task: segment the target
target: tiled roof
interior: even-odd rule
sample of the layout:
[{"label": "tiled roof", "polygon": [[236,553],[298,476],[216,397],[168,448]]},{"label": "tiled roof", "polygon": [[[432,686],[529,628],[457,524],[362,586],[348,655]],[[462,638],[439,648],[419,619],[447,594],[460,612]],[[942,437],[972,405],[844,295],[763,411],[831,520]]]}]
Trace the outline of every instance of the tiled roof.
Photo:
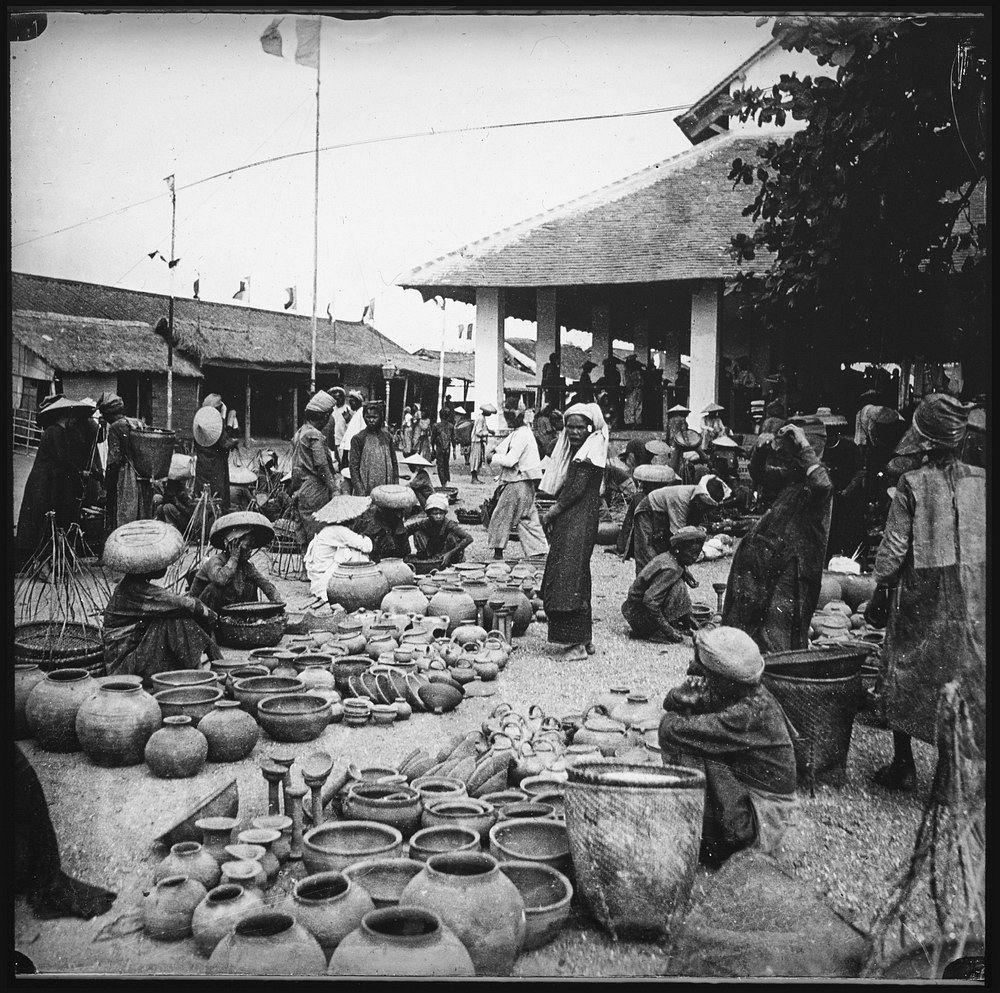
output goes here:
[{"label": "tiled roof", "polygon": [[[474,354],[469,352],[445,351],[445,375],[453,379],[460,379],[471,383],[475,381],[474,368]],[[509,388],[519,388],[537,384],[537,377],[512,365],[508,355],[505,362],[504,371],[505,385]],[[429,348],[423,348],[416,351],[415,356],[424,358],[434,364],[436,371],[438,367],[439,353]]]},{"label": "tiled roof", "polygon": [[740,214],[752,197],[751,187],[734,188],[728,176],[733,158],[755,159],[757,149],[775,133],[772,129],[753,133],[721,135],[580,198],[473,243],[415,269],[397,281],[400,286],[421,289],[482,286],[523,287],[642,283],[733,276],[737,268],[726,251],[735,232],[751,232],[752,224]]},{"label": "tiled roof", "polygon": [[[178,349],[201,364],[244,366],[281,369],[309,368],[311,345],[311,320],[309,316],[178,297],[174,306],[174,326],[180,342]],[[20,273],[12,273],[12,302],[14,308],[153,325],[168,312],[168,297],[164,295],[71,280]],[[437,376],[437,365],[410,353],[365,323],[336,321],[333,325],[325,318],[317,322],[317,362],[318,366],[347,365],[379,368],[390,358],[401,372]]]},{"label": "tiled roof", "polygon": [[[166,368],[167,343],[154,332],[149,324],[136,321],[123,321],[21,310],[14,310],[12,317],[12,331],[15,339],[61,373],[129,372],[164,372]],[[182,355],[175,352],[173,366],[175,375],[201,378],[201,373],[195,365]]]}]

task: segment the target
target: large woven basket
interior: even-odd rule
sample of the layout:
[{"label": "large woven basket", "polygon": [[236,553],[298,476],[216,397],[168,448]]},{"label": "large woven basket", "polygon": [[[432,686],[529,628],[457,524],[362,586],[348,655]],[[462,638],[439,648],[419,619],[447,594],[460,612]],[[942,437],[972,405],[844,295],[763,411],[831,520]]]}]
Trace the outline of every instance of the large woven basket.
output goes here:
[{"label": "large woven basket", "polygon": [[287,620],[287,614],[283,613],[276,617],[260,619],[243,620],[230,616],[220,615],[215,634],[219,644],[226,647],[241,648],[250,648],[273,647],[279,643],[285,631]]},{"label": "large woven basket", "polygon": [[37,664],[43,672],[67,668],[84,668],[93,676],[104,674],[103,642],[100,627],[77,623],[69,624],[53,621],[21,623],[15,627],[15,662]]},{"label": "large woven basket", "polygon": [[847,760],[855,715],[863,704],[861,666],[869,651],[868,645],[850,642],[823,649],[806,649],[771,653],[765,657],[764,684],[778,700],[799,736],[793,740],[799,781],[812,783],[818,777],[830,774],[842,774]]},{"label": "large woven basket", "polygon": [[104,566],[119,572],[135,574],[151,573],[167,567],[179,557],[184,547],[184,538],[176,528],[165,522],[144,519],[129,522],[115,529],[105,543],[102,560]]},{"label": "large woven basket", "polygon": [[566,822],[577,885],[596,918],[613,935],[666,935],[688,903],[699,853],[705,798],[705,774],[689,768],[627,763],[612,759],[582,762],[570,767],[565,790]]},{"label": "large woven basket", "polygon": [[140,477],[150,479],[161,479],[169,475],[176,437],[175,431],[158,428],[136,428],[130,434],[130,457],[136,473]]}]

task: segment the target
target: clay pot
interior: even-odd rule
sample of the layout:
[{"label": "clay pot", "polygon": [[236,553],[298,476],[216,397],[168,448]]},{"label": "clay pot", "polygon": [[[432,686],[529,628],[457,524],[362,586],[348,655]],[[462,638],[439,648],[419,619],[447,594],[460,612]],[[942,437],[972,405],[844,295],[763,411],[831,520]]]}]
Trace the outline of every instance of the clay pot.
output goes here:
[{"label": "clay pot", "polygon": [[15,696],[15,708],[14,735],[15,739],[23,739],[31,736],[31,732],[27,722],[26,709],[28,698],[34,686],[45,679],[45,674],[36,664],[28,664],[16,663],[14,676]]},{"label": "clay pot", "polygon": [[[328,600],[331,604],[340,603],[348,613],[363,608],[369,610],[377,610],[392,586],[383,573],[374,563],[369,562],[339,563],[331,573],[327,587]],[[409,581],[412,582],[412,573]]]},{"label": "clay pot", "polygon": [[489,682],[495,680],[499,673],[499,666],[496,662],[481,658],[486,654],[486,649],[479,653],[480,658],[477,658],[473,666],[476,677],[485,682]]},{"label": "clay pot", "polygon": [[627,686],[614,686],[594,698],[586,705],[586,712],[595,707],[601,707],[609,715],[618,707],[625,702],[632,689]]},{"label": "clay pot", "polygon": [[423,863],[411,858],[399,858],[397,859],[375,859],[355,864],[345,869],[343,875],[368,894],[376,908],[398,905],[400,896],[405,886],[423,869]]},{"label": "clay pot", "polygon": [[204,735],[191,725],[191,718],[184,716],[164,718],[164,726],[149,738],[144,751],[145,760],[153,775],[162,778],[184,778],[196,775],[204,766],[208,753],[208,742]]},{"label": "clay pot", "polygon": [[364,915],[375,908],[372,899],[364,889],[339,872],[323,872],[306,877],[296,883],[290,896],[281,907],[317,939],[326,957],[330,955],[342,940],[359,926]]},{"label": "clay pot", "polygon": [[198,723],[197,728],[205,737],[208,742],[208,762],[234,762],[243,760],[251,753],[259,740],[260,730],[255,720],[243,710],[239,702],[232,700],[219,700],[214,703],[213,709]]},{"label": "clay pot", "polygon": [[462,625],[476,620],[478,612],[472,597],[458,585],[448,585],[438,591],[429,602],[428,613],[449,618],[448,630],[451,634]]},{"label": "clay pot", "polygon": [[392,705],[396,712],[396,721],[408,721],[413,712],[411,705],[404,700],[396,700]]},{"label": "clay pot", "polygon": [[228,817],[205,817],[195,821],[195,828],[202,833],[202,847],[207,852],[220,864],[228,860],[229,857],[224,848],[231,843],[233,830],[238,826],[239,822],[236,818]]},{"label": "clay pot", "polygon": [[817,604],[817,609],[821,609],[830,601],[842,599],[842,583],[843,577],[841,574],[824,571],[822,575],[819,597]]},{"label": "clay pot", "polygon": [[272,849],[273,845],[281,840],[282,834],[280,830],[265,828],[252,828],[238,832],[238,841],[245,845],[259,846],[265,850],[259,860],[266,874],[268,884],[274,883],[280,869],[280,863]]},{"label": "clay pot", "polygon": [[461,940],[431,911],[413,907],[390,907],[371,911],[365,915],[359,928],[343,939],[331,957],[327,974],[335,976],[360,976],[475,977],[476,971],[472,960]]},{"label": "clay pot", "polygon": [[229,861],[223,862],[221,866],[221,877],[224,883],[240,885],[246,888],[261,892],[268,886],[266,873],[260,862],[255,859],[236,859]]},{"label": "clay pot", "polygon": [[259,724],[273,740],[284,742],[303,742],[315,740],[323,733],[330,721],[330,703],[318,694],[281,694],[261,699],[257,706]]},{"label": "clay pot", "polygon": [[289,914],[270,911],[262,911],[246,916],[236,924],[232,931],[224,936],[212,952],[208,965],[208,973],[215,975],[271,976],[308,975],[323,975],[326,967],[326,957],[317,940]]},{"label": "clay pot", "polygon": [[162,718],[177,716],[188,716],[194,726],[212,710],[215,702],[223,698],[223,691],[218,685],[207,684],[187,687],[178,687],[158,691],[153,695],[160,709]]},{"label": "clay pot", "polygon": [[401,906],[418,906],[436,913],[465,946],[473,962],[477,976],[508,976],[526,933],[524,902],[515,885],[501,872],[495,859],[485,854],[465,852],[432,856],[423,871],[406,887],[401,897]]},{"label": "clay pot", "polygon": [[555,815],[555,808],[551,805],[534,800],[510,803],[499,810],[498,815],[498,821],[513,819],[529,819],[534,818],[553,819]]},{"label": "clay pot", "polygon": [[[534,613],[530,601],[518,584],[499,585],[491,592],[490,601],[499,600],[514,608],[514,612],[512,616],[512,631],[515,636],[523,636],[534,617]],[[494,623],[493,611],[488,603],[484,612],[484,618],[487,628],[492,628]]]},{"label": "clay pot", "polygon": [[351,695],[349,680],[352,676],[357,676],[371,668],[372,660],[366,655],[359,654],[336,659],[333,664],[333,671],[336,689],[346,697]]},{"label": "clay pot", "polygon": [[230,670],[226,679],[226,693],[232,698],[232,689],[235,680],[249,678],[257,676],[268,676],[274,668],[278,668],[278,664],[290,665],[297,669],[293,656],[289,653],[290,657],[285,660],[280,660],[272,667],[261,664],[249,663],[241,667]]},{"label": "clay pot", "polygon": [[[406,615],[412,613],[422,615],[426,613],[429,601],[416,585],[411,582],[396,585],[384,596],[381,602],[381,608],[384,612],[395,615],[399,614]],[[409,624],[409,617],[405,621]],[[405,623],[401,631],[405,629]]]},{"label": "clay pot", "polygon": [[841,585],[843,598],[853,610],[858,610],[861,604],[870,600],[875,591],[876,587],[874,576],[869,574],[847,575],[843,576]]},{"label": "clay pot", "polygon": [[207,895],[206,887],[196,880],[178,874],[161,879],[143,899],[141,914],[144,932],[156,940],[169,941],[179,940],[192,935],[192,918],[195,909]]},{"label": "clay pot", "polygon": [[390,657],[400,645],[395,636],[395,626],[388,624],[373,624],[369,633],[366,653],[373,661],[377,661],[380,655],[384,653],[389,653]]},{"label": "clay pot", "polygon": [[450,618],[440,615],[430,613],[430,607],[428,607],[428,614],[419,620],[417,626],[428,632],[434,638],[438,638],[446,636],[450,622]]},{"label": "clay pot", "polygon": [[347,655],[356,655],[364,652],[367,644],[367,640],[364,634],[360,623],[351,624],[351,630],[342,632],[336,636],[331,644],[337,647],[345,649]]},{"label": "clay pot", "polygon": [[290,856],[293,821],[291,817],[282,814],[266,815],[253,818],[251,822],[253,828],[279,832],[280,837],[271,843],[271,850],[280,863],[284,863]]},{"label": "clay pot", "polygon": [[224,680],[220,681],[220,675],[212,670],[198,669],[184,669],[182,670],[172,670],[155,674],[150,677],[153,693],[167,689],[182,688],[194,686],[209,686],[218,689]]},{"label": "clay pot", "polygon": [[464,781],[448,777],[424,776],[412,780],[411,787],[417,791],[420,796],[424,806],[442,799],[457,799],[464,798],[467,794],[467,789]]},{"label": "clay pot", "polygon": [[456,799],[444,799],[427,802],[421,817],[422,827],[446,826],[451,827],[463,827],[476,832],[484,839],[497,819],[497,812],[493,805],[485,801],[465,797]]},{"label": "clay pot", "polygon": [[[470,623],[463,623],[456,627],[452,634],[452,640],[459,648],[464,650],[465,646],[472,643],[476,643],[481,647],[483,643],[488,636],[487,630],[478,624]],[[450,660],[446,658],[445,661],[451,664]]]},{"label": "clay pot", "polygon": [[403,585],[413,585],[417,576],[412,568],[400,558],[384,558],[377,564],[379,570],[393,588]]},{"label": "clay pot", "polygon": [[539,863],[515,861],[500,863],[501,872],[516,885],[524,903],[526,919],[526,933],[522,947],[525,951],[540,947],[552,941],[564,925],[570,913],[573,888],[568,878],[557,870]]},{"label": "clay pot", "polygon": [[256,719],[257,715],[257,706],[261,699],[281,694],[302,694],[305,690],[305,686],[297,676],[293,678],[272,675],[266,676],[258,676],[234,681],[233,692],[235,698],[246,712]]},{"label": "clay pot", "polygon": [[416,790],[402,785],[356,784],[349,791],[342,801],[344,817],[349,820],[374,821],[392,826],[408,837],[419,825],[423,807],[420,796]]},{"label": "clay pot", "polygon": [[68,668],[51,671],[31,689],[25,708],[25,714],[28,726],[41,750],[53,752],[73,752],[81,749],[76,727],[76,715],[83,703],[96,692],[97,684],[85,669]]},{"label": "clay pot", "polygon": [[169,853],[154,870],[153,882],[158,882],[167,877],[180,875],[197,880],[208,890],[218,885],[221,877],[219,864],[214,857],[197,842],[182,842],[172,846]]},{"label": "clay pot", "polygon": [[500,561],[495,561],[488,564],[485,570],[485,577],[493,582],[505,580],[511,574],[511,567],[505,563]]},{"label": "clay pot", "polygon": [[569,875],[572,866],[567,828],[562,821],[543,818],[506,819],[497,823],[489,832],[489,851],[499,862],[520,860],[543,863]]},{"label": "clay pot", "polygon": [[584,719],[583,726],[574,734],[573,743],[581,745],[588,744],[599,748],[603,756],[610,757],[626,740],[626,730],[624,725],[596,714],[589,714]]},{"label": "clay pot", "polygon": [[238,884],[224,884],[211,889],[193,912],[191,928],[195,946],[202,956],[208,957],[226,934],[230,933],[234,926],[246,916],[263,908],[263,898],[253,888],[248,889]]},{"label": "clay pot", "polygon": [[651,700],[643,693],[634,692],[627,695],[626,699],[613,708],[610,714],[611,719],[619,721],[627,727],[636,725],[646,720],[659,716],[662,712],[662,707]]},{"label": "clay pot", "polygon": [[146,744],[152,734],[160,727],[161,717],[160,708],[155,699],[141,688],[141,678],[113,678],[99,685],[96,693],[83,702],[76,716],[76,732],[82,749],[95,764],[110,767],[142,764]]},{"label": "clay pot", "polygon": [[402,858],[402,834],[392,826],[370,821],[329,821],[306,832],[303,841],[303,861],[308,872],[340,871],[357,862],[375,858]]}]

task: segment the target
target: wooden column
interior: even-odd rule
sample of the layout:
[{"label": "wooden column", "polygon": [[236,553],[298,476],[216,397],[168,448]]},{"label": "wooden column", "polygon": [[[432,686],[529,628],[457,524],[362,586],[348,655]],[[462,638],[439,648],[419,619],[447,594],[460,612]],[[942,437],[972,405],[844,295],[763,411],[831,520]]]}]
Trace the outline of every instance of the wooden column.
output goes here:
[{"label": "wooden column", "polygon": [[245,392],[245,407],[244,430],[244,440],[248,446],[251,440],[251,388],[250,373],[246,373]]},{"label": "wooden column", "polygon": [[717,401],[721,347],[721,312],[723,283],[719,280],[703,280],[692,284],[691,296],[690,377],[690,398],[687,405],[692,412],[688,415],[688,424],[697,429],[701,429],[703,418],[701,412],[706,405]]},{"label": "wooden column", "polygon": [[477,403],[493,402],[499,411],[504,408],[504,290],[496,287],[476,287],[476,347],[474,355],[474,376]]},{"label": "wooden column", "polygon": [[612,356],[612,338],[610,328],[610,308],[605,304],[593,306],[591,311],[592,355],[592,360],[598,363],[598,367],[601,371],[598,375],[604,374],[600,364],[604,358]]},{"label": "wooden column", "polygon": [[292,415],[293,433],[298,429],[299,423],[299,416],[298,412],[299,404],[299,388],[296,384],[292,389]]}]

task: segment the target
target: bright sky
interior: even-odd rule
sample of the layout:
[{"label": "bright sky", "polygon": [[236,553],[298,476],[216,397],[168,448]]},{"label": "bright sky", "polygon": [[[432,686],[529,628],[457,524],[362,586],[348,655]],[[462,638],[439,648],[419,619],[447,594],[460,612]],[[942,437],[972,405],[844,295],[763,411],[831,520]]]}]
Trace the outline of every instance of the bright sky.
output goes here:
[{"label": "bright sky", "polygon": [[[273,18],[268,15],[180,13],[48,14],[48,29],[35,41],[11,44],[12,265],[15,270],[168,293],[169,277],[165,262],[146,258],[153,249],[170,254],[170,202],[164,178],[174,172],[178,188],[176,294],[189,295],[198,274],[202,298],[229,302],[241,279],[250,274],[250,305],[281,308],[287,286],[298,286],[298,313],[312,313],[313,158],[311,154],[182,190],[183,185],[255,160],[312,148],[315,122],[315,71],[263,53],[259,39]],[[770,26],[755,28],[753,16],[575,15],[543,16],[420,15],[369,21],[322,20],[321,145],[481,124],[620,112],[691,103],[768,39]],[[377,327],[408,348],[436,347],[441,341],[441,311],[391,284],[402,272],[689,147],[671,114],[410,139],[322,153],[318,312],[356,321],[373,296]],[[457,347],[457,325],[474,319],[474,307],[448,304],[449,347]],[[154,202],[47,237],[42,235],[154,196]],[[508,335],[532,332],[533,325],[510,321]],[[293,39],[293,15],[279,29]]]}]

